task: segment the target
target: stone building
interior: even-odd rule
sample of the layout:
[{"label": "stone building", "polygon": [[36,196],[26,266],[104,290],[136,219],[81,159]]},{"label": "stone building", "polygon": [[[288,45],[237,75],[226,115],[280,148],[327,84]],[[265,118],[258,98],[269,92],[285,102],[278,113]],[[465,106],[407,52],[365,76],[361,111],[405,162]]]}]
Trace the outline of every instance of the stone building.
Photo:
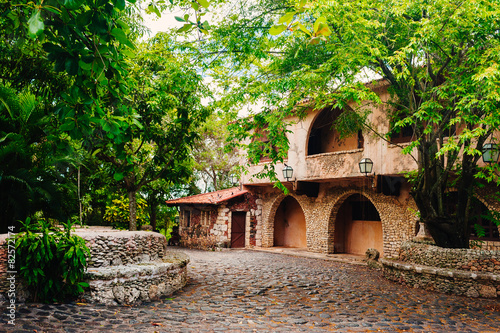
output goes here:
[{"label": "stone building", "polygon": [[261,200],[256,199],[249,191],[235,187],[219,191],[166,201],[168,206],[180,206],[179,227],[179,233],[186,231],[192,231],[197,229],[208,236],[214,236],[219,243],[224,243],[233,248],[261,246],[260,242],[257,242],[257,237],[260,237],[258,226],[262,225],[262,207]]},{"label": "stone building", "polygon": [[[368,248],[375,248],[385,257],[397,256],[401,243],[425,231],[418,224],[416,204],[410,195],[410,186],[402,174],[417,168],[415,156],[401,154],[403,149],[411,142],[413,134],[411,128],[403,129],[389,140],[385,140],[367,131],[363,131],[342,140],[332,124],[342,111],[329,108],[321,110],[308,110],[304,118],[289,119],[289,147],[288,156],[283,165],[276,165],[278,177],[291,192],[287,195],[275,188],[269,180],[251,177],[261,170],[268,161],[262,160],[259,164],[248,167],[248,175],[239,180],[244,190],[235,193],[245,193],[245,197],[252,198],[252,203],[245,207],[247,238],[244,246],[271,247],[276,246],[305,248],[311,252],[364,254]],[[205,222],[211,232],[230,238],[233,210],[229,205],[229,200],[207,206],[214,212],[209,216],[217,216],[217,221]],[[384,104],[367,106],[371,112],[368,119],[379,134],[389,132],[390,125]],[[204,210],[193,204],[188,204],[186,200],[195,200],[196,196],[178,201],[181,206],[181,227],[188,225]],[[498,228],[488,221],[479,219],[487,231],[486,244],[489,248],[498,248]],[[500,210],[498,202],[490,197],[485,191],[478,195],[478,211],[490,209]],[[382,81],[371,87],[384,102],[388,99],[387,85]],[[361,173],[359,163],[364,157],[374,163],[370,173]],[[286,166],[293,167],[293,177],[286,180],[280,172]],[[224,190],[207,195],[224,195]],[[245,158],[241,163],[247,163]]]}]

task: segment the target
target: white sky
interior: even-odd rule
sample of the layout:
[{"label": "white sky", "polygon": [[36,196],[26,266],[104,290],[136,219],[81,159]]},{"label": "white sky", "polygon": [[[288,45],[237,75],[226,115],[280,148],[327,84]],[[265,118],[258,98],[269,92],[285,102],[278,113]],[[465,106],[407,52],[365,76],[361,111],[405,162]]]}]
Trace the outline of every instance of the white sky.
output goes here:
[{"label": "white sky", "polygon": [[175,12],[167,12],[162,14],[161,18],[157,18],[156,14],[150,15],[143,13],[144,22],[147,27],[152,31],[150,37],[153,37],[156,33],[161,31],[165,31],[170,28],[181,28],[184,23],[176,21],[174,17],[177,16],[183,17],[184,11],[180,10]]},{"label": "white sky", "polygon": [[[179,29],[185,24],[176,20],[174,16],[182,17],[186,14],[190,14],[192,17],[192,10],[185,10],[179,9],[173,12],[165,11],[159,19],[156,14],[149,15],[143,12],[144,23],[151,31],[149,36],[146,36],[146,39],[155,36],[159,32],[174,28]],[[245,117],[249,114],[252,109],[254,113],[260,111],[263,105],[260,103],[255,104],[248,104],[242,107],[239,113],[239,117]],[[211,18],[214,19],[210,12],[201,19],[210,21]],[[205,84],[210,85],[212,81],[212,77],[204,77]],[[201,103],[206,104],[212,102],[208,99],[204,99]]]}]

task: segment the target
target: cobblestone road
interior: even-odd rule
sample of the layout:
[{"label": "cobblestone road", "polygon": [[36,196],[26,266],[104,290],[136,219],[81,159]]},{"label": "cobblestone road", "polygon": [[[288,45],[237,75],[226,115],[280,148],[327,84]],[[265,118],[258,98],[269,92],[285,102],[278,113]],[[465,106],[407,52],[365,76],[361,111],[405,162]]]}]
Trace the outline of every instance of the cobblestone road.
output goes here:
[{"label": "cobblestone road", "polygon": [[282,332],[500,332],[500,302],[495,300],[473,299],[432,293],[403,287],[384,280],[377,271],[372,271],[363,266],[262,252],[239,250],[208,252],[184,250],[190,256],[189,273],[190,278],[186,288],[166,299],[137,306],[110,307],[78,304],[54,305],[32,304],[18,308],[16,326],[6,325],[5,309],[0,309],[3,314],[0,324],[0,331],[13,332]]}]

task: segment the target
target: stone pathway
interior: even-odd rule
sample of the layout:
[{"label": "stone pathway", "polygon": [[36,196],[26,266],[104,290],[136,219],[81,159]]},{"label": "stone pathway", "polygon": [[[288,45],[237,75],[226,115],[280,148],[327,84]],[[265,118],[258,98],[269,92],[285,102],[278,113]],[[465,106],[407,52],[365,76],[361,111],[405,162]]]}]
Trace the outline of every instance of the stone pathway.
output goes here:
[{"label": "stone pathway", "polygon": [[370,270],[364,266],[264,252],[237,250],[210,252],[183,250],[192,258],[189,267],[190,281],[184,290],[162,300],[137,306],[110,307],[81,304],[31,304],[19,307],[15,326],[7,325],[6,309],[1,307],[0,332],[215,332],[458,332],[500,332],[500,302],[495,300],[473,299],[432,293],[400,286],[383,279],[379,272]]}]

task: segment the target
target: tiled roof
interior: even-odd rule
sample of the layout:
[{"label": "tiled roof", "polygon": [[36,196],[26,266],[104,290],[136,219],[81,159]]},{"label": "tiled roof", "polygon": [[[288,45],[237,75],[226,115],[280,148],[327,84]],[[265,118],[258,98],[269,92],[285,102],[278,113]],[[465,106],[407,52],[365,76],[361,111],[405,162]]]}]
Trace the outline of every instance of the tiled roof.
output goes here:
[{"label": "tiled roof", "polygon": [[175,206],[183,204],[217,204],[242,195],[249,192],[246,190],[241,190],[236,187],[227,189],[208,193],[195,195],[166,201],[166,204],[170,206]]}]

